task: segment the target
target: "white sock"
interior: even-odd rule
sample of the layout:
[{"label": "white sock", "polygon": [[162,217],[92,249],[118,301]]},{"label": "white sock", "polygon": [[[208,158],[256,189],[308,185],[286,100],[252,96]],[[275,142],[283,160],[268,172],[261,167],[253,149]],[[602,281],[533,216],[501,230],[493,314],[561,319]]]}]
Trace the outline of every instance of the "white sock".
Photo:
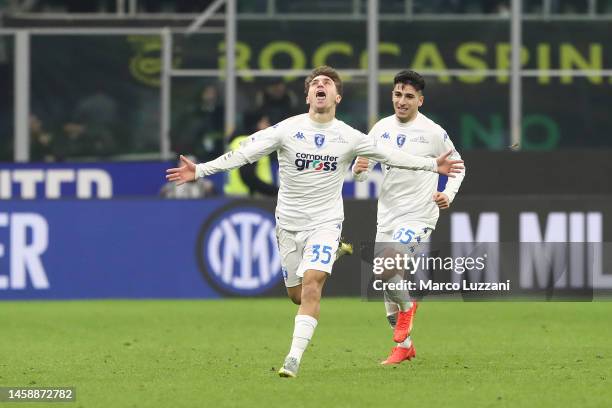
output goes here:
[{"label": "white sock", "polygon": [[399,310],[398,305],[392,302],[385,301],[385,305],[386,313],[387,320],[390,325],[392,329],[394,329],[397,322],[397,313]]},{"label": "white sock", "polygon": [[406,348],[411,348],[409,347],[413,344],[412,343],[410,336],[409,336],[401,343],[397,343],[398,348],[399,347]]},{"label": "white sock", "polygon": [[[410,297],[408,291],[404,290],[391,290],[387,289],[385,292],[386,298],[398,305],[400,311],[404,312],[408,310],[412,307],[412,302],[410,301]],[[400,274],[396,274],[387,280],[387,282],[399,284],[402,280],[402,276]]]},{"label": "white sock", "polygon": [[384,302],[387,316],[395,314],[398,312],[399,308],[397,304],[393,302],[387,301]]},{"label": "white sock", "polygon": [[293,337],[289,356],[296,358],[299,362],[312,337],[317,324],[317,320],[311,316],[305,315],[296,315]]}]

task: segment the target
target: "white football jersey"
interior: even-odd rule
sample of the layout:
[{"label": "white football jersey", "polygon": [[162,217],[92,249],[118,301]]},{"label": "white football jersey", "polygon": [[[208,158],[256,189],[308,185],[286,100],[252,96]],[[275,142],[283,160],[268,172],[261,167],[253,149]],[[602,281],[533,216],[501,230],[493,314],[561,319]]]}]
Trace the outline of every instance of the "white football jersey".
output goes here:
[{"label": "white football jersey", "polygon": [[[435,228],[439,215],[439,210],[433,199],[433,195],[437,190],[438,174],[419,170],[414,171],[381,164],[384,176],[378,199],[377,230],[381,232],[392,230],[397,225],[414,221],[423,222],[431,228]],[[369,134],[378,144],[419,156],[434,158],[452,149],[454,152],[450,157],[457,160],[461,159],[459,153],[454,150],[454,146],[448,135],[444,129],[418,111],[414,120],[407,123],[402,123],[393,115],[383,118],[374,125]],[[454,178],[449,178],[444,192],[452,203],[465,175],[464,169],[461,173],[456,173]],[[370,159],[368,171],[355,176],[356,181],[365,181],[376,162]]]},{"label": "white football jersey", "polygon": [[277,150],[280,170],[280,184],[276,214],[277,224],[283,229],[290,231],[303,231],[334,223],[341,223],[344,218],[343,212],[342,187],[346,172],[353,159],[357,156],[369,157],[377,161],[392,165],[432,172],[433,178],[437,169],[436,159],[413,156],[387,147],[379,147],[376,140],[336,119],[326,123],[319,123],[311,120],[308,114],[302,114],[287,119],[272,127],[267,128],[252,135],[234,152],[230,152],[210,162],[197,165],[196,177],[203,177],[219,171],[226,171],[257,160]]}]

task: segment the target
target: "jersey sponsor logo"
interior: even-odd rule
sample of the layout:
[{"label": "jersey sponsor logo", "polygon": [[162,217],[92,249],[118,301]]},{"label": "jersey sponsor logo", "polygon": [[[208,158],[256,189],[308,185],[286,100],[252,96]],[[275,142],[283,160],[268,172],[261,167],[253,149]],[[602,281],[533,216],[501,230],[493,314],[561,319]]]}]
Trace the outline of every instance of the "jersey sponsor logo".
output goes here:
[{"label": "jersey sponsor logo", "polygon": [[298,171],[304,171],[302,170],[312,169],[316,171],[333,171],[337,170],[337,164],[338,156],[326,155],[320,155],[304,153],[296,153],[296,157],[295,164]]},{"label": "jersey sponsor logo", "polygon": [[420,136],[416,136],[410,139],[410,142],[416,143],[427,144],[430,142],[422,135],[418,135]]},{"label": "jersey sponsor logo", "polygon": [[338,135],[338,136],[328,141],[331,143],[337,143],[346,144],[349,142],[340,135]]},{"label": "jersey sponsor logo", "polygon": [[226,294],[251,296],[261,294],[278,284],[282,277],[280,258],[275,233],[275,221],[273,216],[270,212],[254,207],[237,207],[223,212],[209,220],[203,228],[198,241],[197,253],[199,264],[207,280],[217,289]]},{"label": "jersey sponsor logo", "polygon": [[323,145],[325,141],[325,135],[321,134],[315,134],[314,137],[315,144],[317,148],[321,148]]},{"label": "jersey sponsor logo", "polygon": [[406,135],[402,134],[398,134],[396,140],[398,147],[402,148],[405,143],[406,139]]},{"label": "jersey sponsor logo", "polygon": [[390,134],[388,132],[384,132],[381,136],[382,139],[390,139]]}]

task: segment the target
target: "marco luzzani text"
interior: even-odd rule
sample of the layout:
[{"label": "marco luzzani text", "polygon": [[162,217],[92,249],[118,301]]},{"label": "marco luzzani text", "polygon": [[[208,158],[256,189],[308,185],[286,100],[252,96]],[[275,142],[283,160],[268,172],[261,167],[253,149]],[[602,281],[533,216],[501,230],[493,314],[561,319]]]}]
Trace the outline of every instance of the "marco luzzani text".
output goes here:
[{"label": "marco luzzani text", "polygon": [[[415,256],[397,254],[392,257],[374,257],[373,262],[373,273],[380,276],[386,271],[396,272],[409,271],[410,275],[415,275],[417,271],[426,271],[430,273],[437,271],[451,272],[462,276],[466,271],[473,272],[482,272],[486,266],[486,253],[481,257],[435,257],[422,255]],[[503,282],[479,282],[463,279],[451,282],[439,282],[429,279],[420,278],[415,281],[404,279],[399,280],[395,279],[384,280],[376,278],[372,283],[374,290],[381,291],[387,290],[426,291],[511,291],[510,279]]]}]

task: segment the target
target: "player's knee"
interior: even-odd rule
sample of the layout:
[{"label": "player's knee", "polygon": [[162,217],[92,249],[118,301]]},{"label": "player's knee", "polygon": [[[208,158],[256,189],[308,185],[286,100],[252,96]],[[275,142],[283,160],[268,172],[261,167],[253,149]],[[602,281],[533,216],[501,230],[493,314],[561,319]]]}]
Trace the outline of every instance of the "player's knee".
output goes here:
[{"label": "player's knee", "polygon": [[393,269],[385,269],[381,275],[381,280],[382,278],[383,282],[387,282],[391,280],[393,278],[397,276],[401,276],[401,271],[400,271]]},{"label": "player's knee", "polygon": [[313,302],[319,302],[321,295],[321,288],[315,282],[303,285],[301,296],[304,301]]},{"label": "player's knee", "polygon": [[295,288],[287,288],[287,294],[290,299],[294,304],[299,305],[301,304],[301,290],[300,286]]},{"label": "player's knee", "polygon": [[294,304],[299,305],[301,304],[301,296],[298,292],[298,294],[291,293],[287,295],[289,296],[289,297]]}]

